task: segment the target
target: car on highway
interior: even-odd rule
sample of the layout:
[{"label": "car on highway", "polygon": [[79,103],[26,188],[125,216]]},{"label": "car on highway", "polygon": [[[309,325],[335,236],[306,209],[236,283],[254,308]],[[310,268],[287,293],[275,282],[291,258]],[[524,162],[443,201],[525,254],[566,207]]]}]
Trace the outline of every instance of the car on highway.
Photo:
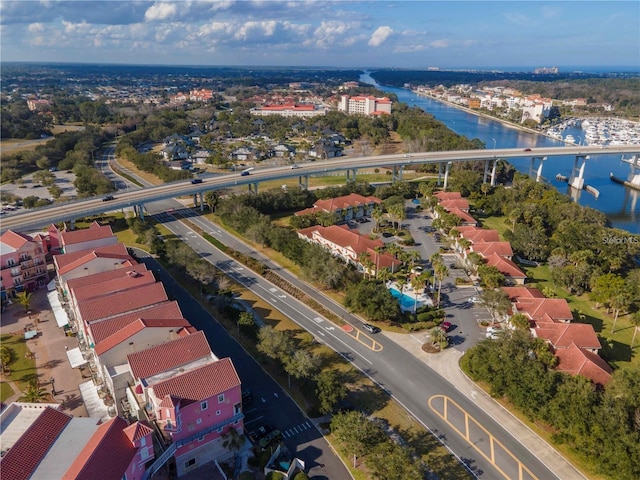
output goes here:
[{"label": "car on highway", "polygon": [[363,329],[372,334],[373,334],[377,333],[381,331],[380,328],[377,327],[373,325],[367,323],[363,323],[362,326]]},{"label": "car on highway", "polygon": [[191,182],[193,184],[199,184],[203,183],[203,180],[199,178],[194,178],[196,179],[192,179]]},{"label": "car on highway", "polygon": [[298,164],[294,164],[289,168],[293,169],[297,169],[301,168]]},{"label": "car on highway", "polygon": [[115,197],[111,195],[106,195],[108,196],[103,197],[102,201],[104,202],[114,200],[115,198]]},{"label": "car on highway", "polygon": [[530,152],[532,151],[531,148],[526,148],[522,151],[526,152]]}]

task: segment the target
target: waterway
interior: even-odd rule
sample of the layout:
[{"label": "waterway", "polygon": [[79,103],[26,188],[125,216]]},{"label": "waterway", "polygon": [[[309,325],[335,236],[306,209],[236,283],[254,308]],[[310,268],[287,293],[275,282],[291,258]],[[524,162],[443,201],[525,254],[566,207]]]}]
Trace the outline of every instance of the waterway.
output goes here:
[{"label": "waterway", "polygon": [[[566,194],[583,206],[588,206],[604,213],[614,227],[640,234],[640,192],[612,182],[609,177],[610,171],[620,178],[627,178],[629,171],[629,165],[621,162],[620,155],[597,155],[587,160],[585,172],[585,183],[597,189],[601,193],[597,199],[587,191],[573,189],[564,182],[554,179],[558,173],[570,178],[574,160],[573,156],[551,158],[544,162],[543,174],[544,180],[561,192]],[[485,143],[487,149],[498,148],[516,148],[557,147],[564,146],[565,143],[540,134],[524,131],[507,125],[499,121],[471,113],[436,100],[420,96],[408,89],[380,85],[367,73],[363,73],[360,78],[361,82],[370,84],[382,91],[395,94],[401,102],[418,107],[431,114],[453,131],[470,139],[478,138]],[[524,157],[520,159],[511,159],[510,163],[521,172],[529,173],[531,158]],[[569,128],[564,131],[564,135],[571,134],[577,140],[583,138],[584,132],[579,128]]]}]

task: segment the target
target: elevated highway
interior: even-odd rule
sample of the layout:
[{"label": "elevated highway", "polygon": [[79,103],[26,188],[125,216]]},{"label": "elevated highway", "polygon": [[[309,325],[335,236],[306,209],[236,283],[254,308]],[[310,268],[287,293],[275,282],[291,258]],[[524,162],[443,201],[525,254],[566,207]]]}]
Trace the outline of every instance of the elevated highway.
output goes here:
[{"label": "elevated highway", "polygon": [[0,230],[27,231],[43,227],[55,222],[70,221],[86,216],[134,206],[141,213],[143,204],[189,195],[201,195],[206,191],[246,185],[257,192],[258,183],[297,177],[301,185],[306,186],[309,177],[325,175],[334,172],[346,172],[348,178],[355,179],[358,169],[382,167],[392,168],[394,172],[393,180],[401,178],[403,169],[421,164],[440,164],[444,169],[444,182],[446,187],[449,166],[454,162],[485,161],[485,181],[488,181],[490,169],[492,184],[495,178],[495,163],[500,159],[531,158],[532,164],[539,161],[538,175],[541,175],[543,161],[562,156],[575,156],[574,173],[569,184],[582,189],[584,171],[589,157],[599,155],[640,155],[640,144],[604,148],[597,148],[585,146],[573,146],[527,149],[503,149],[431,152],[361,157],[348,157],[301,164],[294,168],[290,166],[279,167],[257,168],[247,175],[237,173],[208,177],[198,184],[193,184],[188,180],[128,191],[118,191],[113,200],[105,201],[101,196],[33,210],[3,218]]}]

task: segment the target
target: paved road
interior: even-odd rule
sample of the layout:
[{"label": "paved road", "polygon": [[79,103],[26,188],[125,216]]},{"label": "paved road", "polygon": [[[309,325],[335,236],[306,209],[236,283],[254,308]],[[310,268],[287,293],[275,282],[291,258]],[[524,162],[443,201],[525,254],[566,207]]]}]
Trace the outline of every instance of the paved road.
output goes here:
[{"label": "paved road", "polygon": [[[237,281],[243,284],[312,333],[321,341],[329,345],[389,392],[428,428],[434,432],[468,467],[479,478],[531,478],[548,479],[559,478],[530,451],[478,406],[404,348],[382,336],[376,336],[375,340],[383,349],[371,348],[372,344],[361,331],[356,336],[343,331],[332,325],[309,308],[244,267],[236,263],[170,215],[161,213],[159,219],[193,248]],[[330,299],[303,283],[269,259],[261,258],[259,254],[207,220],[186,208],[184,212],[198,226],[232,248],[253,255],[303,291],[357,327],[359,321]],[[468,348],[468,344],[481,338],[481,333],[477,326],[475,310],[467,301],[468,295],[464,289],[453,289],[448,293],[450,305],[448,312],[460,330],[463,325],[466,333],[461,333],[461,348]],[[449,414],[442,414],[442,396],[455,401],[456,408],[452,408]],[[508,446],[509,453],[504,453],[500,446]],[[489,453],[478,445],[489,445]],[[477,425],[474,432],[468,425]],[[289,421],[293,424],[297,424],[297,418]],[[514,457],[523,463],[513,462]],[[412,228],[418,228],[419,221]],[[264,398],[267,403],[268,394]]]},{"label": "paved road", "polygon": [[[265,423],[274,425],[286,434],[285,443],[289,449],[305,462],[309,476],[314,480],[351,478],[350,473],[338,457],[334,455],[329,445],[313,423],[284,392],[281,388],[242,347],[189,293],[182,288],[178,281],[166,273],[157,262],[142,251],[138,251],[140,260],[158,275],[170,297],[177,300],[184,315],[194,327],[204,332],[214,353],[220,358],[231,357],[244,388],[250,388],[254,397],[253,405],[245,410],[245,429],[250,431]],[[177,222],[169,227],[181,231]]]}]

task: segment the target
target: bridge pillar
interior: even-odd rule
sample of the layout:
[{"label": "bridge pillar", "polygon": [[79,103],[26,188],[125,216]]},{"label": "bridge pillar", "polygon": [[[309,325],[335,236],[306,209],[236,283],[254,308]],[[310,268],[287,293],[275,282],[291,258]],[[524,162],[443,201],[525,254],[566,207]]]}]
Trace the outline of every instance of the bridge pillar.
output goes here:
[{"label": "bridge pillar", "polygon": [[393,184],[397,181],[402,181],[403,175],[402,176],[403,170],[404,169],[400,166],[393,166],[392,171],[392,184]]},{"label": "bridge pillar", "polygon": [[197,193],[194,193],[193,196],[193,203],[195,209],[198,205],[198,197]]},{"label": "bridge pillar", "polygon": [[443,167],[443,165],[441,161],[439,164],[438,162],[438,173],[437,186],[440,186],[442,183],[442,177],[443,171],[442,173]]},{"label": "bridge pillar", "polygon": [[308,186],[309,176],[307,175],[300,175],[298,178],[298,182],[299,186],[305,190],[308,190]]},{"label": "bridge pillar", "polygon": [[199,193],[200,211],[203,212],[204,210],[204,196],[203,192],[201,192]]},{"label": "bridge pillar", "polygon": [[142,220],[144,220],[144,208],[143,204],[138,204],[140,205],[134,205],[134,210],[138,209],[137,210],[136,215],[137,216]]},{"label": "bridge pillar", "polygon": [[488,160],[485,160],[484,170],[483,177],[483,183],[487,183],[489,172],[489,170],[490,160],[486,159]]},{"label": "bridge pillar", "polygon": [[249,192],[256,194],[258,193],[258,183],[256,182],[252,183],[250,183],[248,184]]},{"label": "bridge pillar", "polygon": [[[547,157],[531,157],[531,163],[529,172],[529,176],[532,177],[534,176],[534,170],[535,172],[536,182],[540,182],[541,178],[542,178],[543,164]],[[538,167],[535,166],[537,161],[539,161]]]},{"label": "bridge pillar", "polygon": [[491,185],[492,187],[495,186],[496,176],[497,165],[498,159],[495,159],[493,163],[491,174]]},{"label": "bridge pillar", "polygon": [[574,163],[571,176],[569,180],[569,184],[575,189],[580,190],[584,188],[584,172],[586,164],[586,161],[589,157],[586,155],[577,155],[574,159]]},{"label": "bridge pillar", "polygon": [[444,180],[443,190],[446,191],[447,189],[448,184],[448,180],[450,169],[452,162],[447,162],[445,171]]}]

